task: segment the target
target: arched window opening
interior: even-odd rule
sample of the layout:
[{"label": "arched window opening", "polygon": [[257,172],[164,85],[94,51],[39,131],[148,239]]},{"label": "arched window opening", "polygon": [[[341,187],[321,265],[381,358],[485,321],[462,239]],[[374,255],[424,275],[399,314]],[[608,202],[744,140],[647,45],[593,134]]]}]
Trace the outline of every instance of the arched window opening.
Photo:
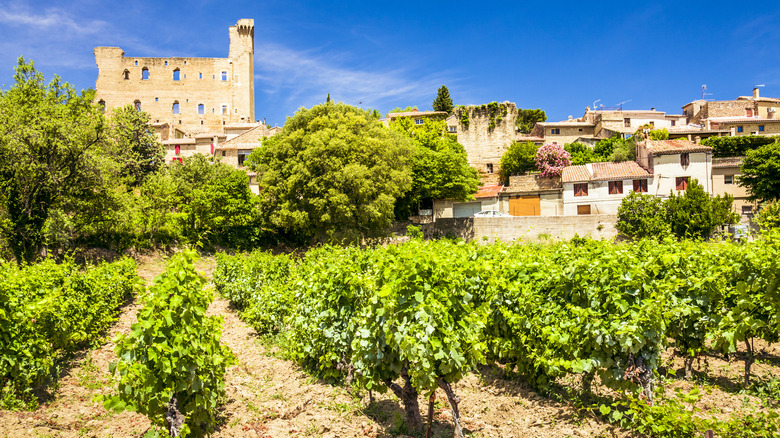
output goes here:
[{"label": "arched window opening", "polygon": [[129,80],[130,78],[130,74],[129,70],[125,69],[123,73],[123,79],[125,80]]},{"label": "arched window opening", "polygon": [[145,67],[142,70],[142,80],[148,80],[149,78],[149,69]]},{"label": "arched window opening", "polygon": [[201,115],[205,113],[205,108],[204,104],[198,104],[198,114],[202,114]]},{"label": "arched window opening", "polygon": [[134,102],[134,106],[137,111],[141,111],[141,102],[139,100],[135,100]]},{"label": "arched window opening", "polygon": [[101,112],[105,112],[105,110],[106,104],[104,100],[100,100],[98,103],[98,105],[100,109]]},{"label": "arched window opening", "polygon": [[174,114],[179,114],[179,103],[178,101],[174,101],[172,108],[173,115]]},{"label": "arched window opening", "polygon": [[173,80],[175,81],[179,81],[180,79],[180,71],[178,68],[173,71]]}]

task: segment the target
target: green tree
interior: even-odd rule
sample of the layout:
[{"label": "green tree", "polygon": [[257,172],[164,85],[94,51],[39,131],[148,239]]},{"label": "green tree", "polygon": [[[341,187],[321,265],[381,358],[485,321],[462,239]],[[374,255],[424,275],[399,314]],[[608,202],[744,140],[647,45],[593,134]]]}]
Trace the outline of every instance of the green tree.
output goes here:
[{"label": "green tree", "polygon": [[530,133],[537,122],[545,122],[547,118],[545,111],[538,109],[518,109],[518,115],[516,121],[516,126],[520,132],[526,134]]},{"label": "green tree", "polygon": [[616,228],[622,234],[633,239],[651,238],[655,239],[659,239],[670,234],[671,229],[666,218],[666,210],[663,202],[660,198],[650,195],[645,195],[640,193],[632,192],[623,199],[618,209]]},{"label": "green tree", "polygon": [[756,223],[763,229],[768,230],[774,230],[780,228],[780,202],[773,202],[767,205],[762,206],[756,219]]},{"label": "green tree", "polygon": [[453,102],[450,96],[448,88],[444,84],[438,90],[437,96],[432,105],[434,111],[443,111],[449,114],[451,113],[454,107]]},{"label": "green tree", "polygon": [[669,134],[668,129],[664,128],[662,129],[657,129],[650,131],[649,135],[651,140],[659,141],[660,140],[666,140],[669,138]]},{"label": "green tree", "polygon": [[446,121],[428,119],[425,124],[416,125],[408,116],[394,120],[390,128],[409,137],[413,146],[413,154],[411,159],[412,181],[411,190],[398,199],[395,210],[397,218],[406,218],[417,211],[419,206],[429,207],[434,199],[452,199],[458,201],[469,200],[479,187],[479,173],[469,165],[464,147],[457,142],[456,136],[446,133]]},{"label": "green tree", "polygon": [[159,169],[163,164],[165,153],[164,147],[157,139],[149,124],[150,118],[147,113],[137,111],[131,104],[126,106],[114,109],[108,119],[109,132],[108,137],[109,147],[121,166],[121,175],[126,178],[127,183],[132,186],[140,185],[146,177]]},{"label": "green tree", "polygon": [[734,221],[734,215],[731,208],[734,198],[728,194],[723,197],[718,196],[714,197],[705,192],[704,187],[694,178],[690,183],[686,191],[678,194],[672,193],[665,203],[667,214],[667,219],[673,233],[680,238],[699,238],[703,239],[709,237],[716,227],[725,223]]},{"label": "green tree", "polygon": [[780,142],[774,143],[765,145],[755,149],[747,151],[741,166],[741,175],[738,180],[739,185],[747,188],[752,200],[771,201],[780,199]]},{"label": "green tree", "polygon": [[509,184],[509,176],[514,175],[523,174],[530,171],[537,170],[536,163],[536,155],[539,147],[531,142],[516,142],[510,146],[501,158],[499,171],[501,180],[505,184]]},{"label": "green tree", "polygon": [[713,147],[713,155],[716,157],[733,157],[746,155],[748,151],[759,148],[765,145],[777,142],[780,137],[776,136],[765,136],[752,135],[748,136],[710,137],[701,141],[702,145]]},{"label": "green tree", "polygon": [[289,119],[279,134],[267,140],[263,148],[255,150],[249,157],[248,165],[260,175],[259,179],[262,215],[269,224],[291,238],[303,242],[313,240],[333,240],[356,241],[362,237],[377,237],[383,235],[392,222],[395,200],[411,188],[411,172],[409,161],[413,151],[408,138],[396,131],[387,129],[367,111],[340,103],[327,103],[308,109],[302,109]]},{"label": "green tree", "polygon": [[57,76],[47,85],[42,74],[35,70],[33,63],[20,58],[14,75],[15,83],[10,89],[0,91],[0,194],[0,227],[0,234],[4,235],[17,261],[32,261],[39,255],[45,242],[44,225],[54,209],[70,210],[83,208],[90,200],[100,200],[104,194],[105,181],[112,178],[105,175],[97,157],[101,155],[105,129],[103,116],[99,108],[92,104],[94,93],[91,89],[78,94],[71,85],[61,82]]},{"label": "green tree", "polygon": [[600,162],[606,161],[607,158],[595,153],[594,149],[583,143],[575,142],[564,146],[564,150],[570,153],[571,157],[571,165],[581,165],[589,163]]}]

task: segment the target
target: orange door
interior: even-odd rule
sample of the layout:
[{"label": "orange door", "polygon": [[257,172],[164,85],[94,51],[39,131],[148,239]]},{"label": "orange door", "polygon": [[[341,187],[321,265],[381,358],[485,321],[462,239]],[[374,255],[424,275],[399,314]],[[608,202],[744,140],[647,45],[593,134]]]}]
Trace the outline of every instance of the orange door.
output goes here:
[{"label": "orange door", "polygon": [[514,198],[509,198],[509,214],[513,216],[536,216],[540,215],[540,196],[519,196]]}]

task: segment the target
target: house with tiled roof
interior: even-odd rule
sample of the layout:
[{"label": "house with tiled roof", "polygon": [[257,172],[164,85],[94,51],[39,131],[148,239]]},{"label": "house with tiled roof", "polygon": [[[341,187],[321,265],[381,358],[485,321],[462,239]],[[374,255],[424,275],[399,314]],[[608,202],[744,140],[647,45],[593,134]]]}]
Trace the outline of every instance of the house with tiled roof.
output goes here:
[{"label": "house with tiled roof", "polygon": [[616,214],[619,206],[625,196],[632,192],[646,193],[653,177],[649,171],[633,161],[615,163],[611,162],[593,163],[565,167],[561,176],[562,185],[563,215],[604,214]]},{"label": "house with tiled roof", "polygon": [[713,193],[722,195],[728,194],[734,197],[734,209],[737,213],[741,214],[744,219],[750,219],[757,209],[757,202],[749,200],[749,194],[747,188],[738,185],[741,172],[741,165],[743,157],[725,157],[721,158],[713,158],[712,167],[712,181]]},{"label": "house with tiled roof", "polygon": [[681,139],[656,141],[648,140],[637,145],[637,163],[652,174],[653,178],[648,187],[648,193],[659,197],[666,198],[673,192],[687,190],[688,185],[692,179],[696,179],[700,182],[707,193],[713,194],[711,173],[712,163],[712,148]]},{"label": "house with tiled roof", "polygon": [[755,87],[751,96],[740,96],[736,99],[732,100],[713,101],[697,100],[690,102],[682,107],[684,114],[692,126],[699,126],[702,131],[719,131],[724,132],[731,136],[756,135],[780,135],[780,119],[778,119],[777,109],[780,108],[780,99],[774,98],[760,97],[759,88]]}]

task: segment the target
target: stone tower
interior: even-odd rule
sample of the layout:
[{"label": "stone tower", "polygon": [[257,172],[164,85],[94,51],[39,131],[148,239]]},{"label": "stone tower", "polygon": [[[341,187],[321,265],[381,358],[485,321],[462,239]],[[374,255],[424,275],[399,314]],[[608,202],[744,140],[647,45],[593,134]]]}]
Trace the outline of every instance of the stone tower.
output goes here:
[{"label": "stone tower", "polygon": [[122,49],[115,47],[96,47],[94,51],[99,72],[96,84],[96,99],[109,109],[131,104],[150,114],[152,123],[167,123],[172,131],[169,135],[174,136],[177,129],[187,136],[204,132],[222,132],[225,125],[236,123],[255,123],[253,58],[254,50],[254,21],[250,19],[240,19],[235,26],[229,28],[230,44],[228,58],[195,58],[173,57],[165,58],[127,57]]}]

